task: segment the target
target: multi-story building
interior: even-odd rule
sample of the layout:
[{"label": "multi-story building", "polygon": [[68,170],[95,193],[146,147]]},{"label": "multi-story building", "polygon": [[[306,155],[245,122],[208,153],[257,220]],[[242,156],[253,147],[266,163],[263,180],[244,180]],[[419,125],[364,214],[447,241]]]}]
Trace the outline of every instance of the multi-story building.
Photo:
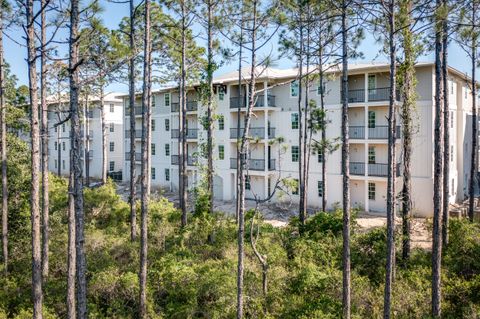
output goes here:
[{"label": "multi-story building", "polygon": [[[354,64],[349,66],[348,119],[349,117],[351,200],[352,206],[368,212],[386,212],[387,172],[387,120],[389,96],[389,64]],[[297,69],[282,70],[269,68],[262,71],[256,82],[258,92],[250,128],[251,142],[248,162],[247,197],[257,196],[264,199],[269,194],[278,178],[298,178],[299,147],[298,142],[298,95]],[[215,168],[214,187],[215,198],[222,200],[232,200],[236,197],[237,125],[243,126],[246,109],[246,82],[238,88],[238,71],[214,78],[216,121],[214,135],[214,164]],[[433,210],[434,86],[434,65],[430,63],[420,63],[416,66],[417,86],[417,101],[413,116],[415,123],[414,127],[412,167],[413,208],[417,215],[430,216]],[[178,186],[178,122],[179,100],[177,88],[164,88],[153,93],[152,114],[152,185],[176,190]],[[450,146],[451,156],[450,167],[451,203],[461,200],[466,196],[469,177],[469,163],[471,148],[471,93],[464,75],[453,68],[449,68],[450,132]],[[308,192],[308,204],[313,208],[320,207],[322,196],[326,196],[329,208],[335,207],[342,199],[341,150],[325,155],[326,165],[326,191],[321,188],[321,161],[325,159],[315,153],[311,153]],[[197,157],[200,144],[205,142],[206,132],[201,125],[201,119],[205,112],[195,87],[191,87],[188,92],[187,113],[187,138],[189,187],[194,187],[201,175],[196,164],[205,160]],[[325,105],[328,119],[327,138],[332,140],[341,136],[341,93],[340,70],[331,70],[325,88]],[[396,159],[397,167],[396,192],[400,193],[402,186],[402,129],[400,117],[397,113],[397,126]],[[125,156],[124,179],[129,179],[129,132],[125,130]],[[309,98],[320,105],[320,88],[317,82],[308,88]],[[141,109],[137,105],[136,117],[138,133],[136,149],[140,152],[141,122]],[[272,200],[298,200],[298,196],[294,190],[289,196],[283,196],[280,191]],[[283,137],[282,146],[274,142],[276,137]],[[244,68],[243,78],[248,80],[248,68]],[[129,111],[125,110],[125,123],[129,123]],[[128,99],[124,95],[124,105],[128,105]],[[401,105],[399,93],[396,104]],[[321,137],[317,134],[312,137],[317,140]],[[140,153],[136,161],[140,165]]]},{"label": "multi-story building", "polygon": [[[70,143],[70,120],[57,127],[53,126],[68,116],[68,102],[50,102],[49,106],[49,170],[53,172],[59,172],[63,175],[67,175],[70,170],[70,152],[71,148]],[[105,121],[107,128],[106,138],[107,156],[107,168],[109,172],[120,172],[123,168],[123,145],[123,122],[124,118],[122,100],[116,97],[118,93],[107,93],[104,98]],[[100,101],[99,97],[91,96],[88,100],[88,108],[86,114],[82,110],[81,125],[81,132],[84,146],[88,143],[89,176],[93,178],[101,178],[102,174],[102,134]],[[82,152],[82,157],[85,177],[85,152]],[[84,110],[84,105],[85,101],[80,101],[81,109]]]}]

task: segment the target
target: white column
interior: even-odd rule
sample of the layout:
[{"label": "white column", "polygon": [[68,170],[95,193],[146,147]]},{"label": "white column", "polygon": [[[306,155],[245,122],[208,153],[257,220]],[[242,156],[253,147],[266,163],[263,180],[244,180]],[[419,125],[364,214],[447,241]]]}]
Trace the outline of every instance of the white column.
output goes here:
[{"label": "white column", "polygon": [[365,81],[364,85],[365,89],[365,102],[368,102],[368,73],[365,73]]},{"label": "white column", "polygon": [[268,191],[268,184],[269,180],[268,175],[264,177],[264,198],[267,198],[269,196]]},{"label": "white column", "polygon": [[369,210],[369,206],[368,189],[368,180],[365,180],[364,185],[364,195],[365,201],[364,199],[365,203],[364,208],[365,208],[365,212],[368,212]]}]

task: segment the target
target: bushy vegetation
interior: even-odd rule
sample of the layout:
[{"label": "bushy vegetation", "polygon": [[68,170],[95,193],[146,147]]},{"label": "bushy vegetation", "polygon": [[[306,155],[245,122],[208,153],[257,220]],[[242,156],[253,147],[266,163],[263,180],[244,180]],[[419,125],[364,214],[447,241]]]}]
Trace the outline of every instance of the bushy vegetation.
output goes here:
[{"label": "bushy vegetation", "polygon": [[[236,282],[236,225],[234,220],[219,213],[213,216],[197,212],[191,216],[189,225],[182,230],[180,226],[180,213],[163,197],[152,201],[149,219],[149,267],[148,294],[150,318],[232,318],[235,314]],[[320,213],[309,219],[300,235],[296,221],[284,228],[275,228],[261,221],[258,249],[268,260],[268,290],[265,296],[262,290],[262,268],[248,244],[245,274],[246,314],[251,318],[339,318],[341,314],[342,273],[341,269],[342,225],[341,212]],[[139,244],[130,242],[128,204],[117,195],[114,184],[110,182],[102,187],[85,190],[86,224],[86,239],[89,313],[91,318],[135,318],[138,307],[138,282]],[[444,257],[444,317],[476,318],[480,313],[480,225],[453,220],[450,227],[450,245]],[[381,318],[383,307],[384,266],[386,251],[386,229],[380,228],[366,233],[353,232],[352,255],[353,315],[357,318]],[[66,211],[67,181],[51,175],[51,270],[45,286],[45,318],[65,318],[67,228]],[[23,203],[18,206],[19,211],[12,219],[20,233],[12,233],[11,271],[8,277],[0,276],[0,318],[31,318],[31,287],[30,244],[25,240],[19,240],[30,227]],[[396,318],[424,318],[430,315],[430,255],[428,251],[414,250],[410,264],[405,266],[397,265],[393,297],[393,312]],[[248,219],[246,241],[250,239]]]}]

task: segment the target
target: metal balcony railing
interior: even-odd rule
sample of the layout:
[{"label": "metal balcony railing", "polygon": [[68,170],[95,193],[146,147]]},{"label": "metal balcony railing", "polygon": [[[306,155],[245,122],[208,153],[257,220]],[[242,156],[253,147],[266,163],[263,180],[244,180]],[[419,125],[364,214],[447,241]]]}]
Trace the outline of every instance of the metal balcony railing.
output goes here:
[{"label": "metal balcony railing", "polygon": [[[142,158],[141,153],[137,152],[135,154],[135,161],[141,161]],[[131,158],[130,153],[131,152],[126,152],[125,155],[125,159],[126,161],[130,161]]]},{"label": "metal balcony railing", "polygon": [[[382,88],[378,88],[368,89],[368,101],[370,102],[383,101],[388,101],[390,98],[390,87],[384,87]],[[400,94],[399,90],[396,90],[395,94],[395,98],[397,101],[400,100]]]},{"label": "metal balcony railing", "polygon": [[[187,111],[197,111],[198,109],[198,101],[187,101],[186,106]],[[174,102],[172,103],[171,104],[171,112],[179,112],[180,110],[180,106],[179,102]]]},{"label": "metal balcony railing", "polygon": [[[187,165],[189,166],[193,166],[197,165],[198,161],[197,157],[189,156],[187,158]],[[179,155],[171,155],[171,164],[174,165],[179,165]]]},{"label": "metal balcony railing", "polygon": [[352,139],[364,139],[365,137],[365,127],[363,126],[349,126],[349,137]]},{"label": "metal balcony railing", "polygon": [[[187,129],[186,134],[187,132],[186,137],[188,139],[197,139],[198,137],[198,129]],[[175,138],[176,139],[180,137],[180,133],[179,129],[171,129],[171,138]]]},{"label": "metal balcony railing", "polygon": [[[250,138],[259,139],[264,139],[265,137],[265,128],[263,127],[251,127],[249,130],[249,136]],[[231,128],[230,131],[230,138],[233,139],[241,138],[243,136],[245,128],[240,128],[239,132],[240,134],[241,135],[237,135],[238,133],[238,129],[236,128]],[[268,138],[270,139],[275,137],[275,128],[268,128]]]},{"label": "metal balcony railing", "polygon": [[[142,137],[142,130],[140,129],[136,129],[135,132],[135,138],[137,139],[141,139]],[[130,130],[126,130],[125,133],[125,139],[130,139]]]},{"label": "metal balcony railing", "polygon": [[351,175],[359,175],[364,176],[365,174],[365,163],[361,162],[350,162],[349,165],[349,170]]},{"label": "metal balcony railing", "polygon": [[89,130],[87,135],[85,135],[85,131],[83,130],[81,130],[80,133],[81,138],[87,138],[88,140],[92,140],[93,138],[93,130]]},{"label": "metal balcony railing", "polygon": [[[275,159],[265,160],[267,159],[248,159],[247,162],[247,166],[248,170],[259,171],[265,171],[266,163],[267,162],[267,167],[269,171],[275,170],[276,168],[276,163]],[[237,158],[230,158],[230,168],[232,169],[236,169],[237,167]]]},{"label": "metal balcony railing", "polygon": [[[239,108],[245,108],[247,104],[246,98],[245,96],[242,96],[238,97],[231,97],[230,100],[230,108],[232,109]],[[254,107],[265,107],[265,102],[264,95],[261,94],[257,95],[256,100]],[[276,107],[275,99],[274,95],[267,94],[267,106],[270,107]]]},{"label": "metal balcony railing", "polygon": [[[387,139],[388,137],[388,126],[377,126],[373,127],[369,127],[368,130],[368,138],[371,139]],[[396,138],[401,138],[401,130],[400,126],[396,126]]]}]

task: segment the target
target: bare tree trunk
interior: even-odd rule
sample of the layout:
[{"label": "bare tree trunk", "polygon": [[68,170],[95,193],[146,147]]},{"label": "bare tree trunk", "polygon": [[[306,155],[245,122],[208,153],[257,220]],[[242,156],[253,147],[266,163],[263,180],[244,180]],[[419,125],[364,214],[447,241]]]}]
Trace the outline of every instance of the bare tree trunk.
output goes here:
[{"label": "bare tree trunk", "polygon": [[87,93],[85,94],[84,109],[84,121],[85,119],[84,128],[83,140],[84,144],[84,154],[85,176],[85,181],[88,188],[90,185],[90,172],[89,149],[89,138],[88,134],[89,130],[89,125],[90,119],[89,112],[90,114],[89,98],[90,90],[87,90]]},{"label": "bare tree trunk", "polygon": [[207,130],[207,152],[208,156],[207,171],[207,185],[209,200],[209,209],[210,213],[213,213],[214,198],[213,181],[213,117],[213,78],[214,67],[213,54],[213,8],[213,0],[208,0],[207,5],[207,13],[208,17],[207,28],[207,76],[208,87],[207,116],[207,121],[208,125]]},{"label": "bare tree trunk", "polygon": [[70,17],[69,64],[70,100],[71,128],[71,151],[72,165],[70,169],[73,173],[73,193],[75,213],[75,236],[76,258],[76,284],[77,290],[76,294],[77,298],[76,302],[77,308],[76,314],[78,319],[82,319],[87,317],[86,282],[86,259],[84,247],[85,240],[84,233],[83,178],[81,155],[82,143],[80,131],[79,100],[79,69],[81,62],[78,57],[79,45],[79,36],[78,32],[79,20],[79,0],[71,0]]},{"label": "bare tree trunk", "polygon": [[[472,77],[471,81],[472,97],[472,141],[471,158],[470,169],[469,192],[469,209],[468,213],[470,221],[473,222],[474,218],[474,190],[475,190],[474,186],[477,179],[477,140],[478,136],[477,129],[477,108],[476,104],[477,98],[476,75],[477,59],[477,47],[476,49],[477,41],[477,37],[474,24],[472,26],[471,60],[472,66]],[[476,21],[476,11],[477,7],[474,1],[472,3],[472,21]]]},{"label": "bare tree trunk", "polygon": [[[43,280],[45,281],[48,276],[49,270],[49,189],[48,166],[48,108],[46,98],[46,71],[46,14],[45,10],[42,10],[41,15],[41,70],[40,74],[41,78],[41,115],[42,113],[41,123],[42,161],[41,159],[42,179],[42,216],[43,224],[42,233],[43,237],[42,239],[43,243],[42,258],[42,270]],[[45,7],[46,1],[42,0],[42,7]]]},{"label": "bare tree trunk", "polygon": [[36,62],[35,32],[34,9],[34,5],[33,0],[26,0],[26,17],[27,21],[26,25],[28,56],[29,86],[29,90],[31,109],[30,113],[31,127],[31,195],[30,202],[31,218],[32,240],[32,285],[33,307],[33,318],[37,319],[42,318],[43,297],[42,284],[41,237],[41,220],[39,203],[40,187],[39,177],[40,167],[40,147],[39,124],[39,111]]},{"label": "bare tree trunk", "polygon": [[135,49],[135,41],[134,37],[135,33],[134,12],[135,10],[133,0],[129,0],[130,12],[130,32],[129,37],[131,56],[129,60],[129,104],[130,126],[130,211],[131,241],[135,241],[137,236],[136,207],[136,160],[135,155],[136,151],[135,142],[136,135],[135,120],[135,59],[134,55]]},{"label": "bare tree trunk", "polygon": [[182,45],[181,52],[181,67],[180,92],[179,129],[180,134],[179,153],[179,180],[180,188],[179,186],[180,194],[179,199],[182,212],[181,224],[184,228],[187,224],[187,214],[188,204],[187,187],[188,183],[187,166],[188,154],[187,156],[186,130],[187,119],[186,118],[187,109],[186,78],[186,49],[186,33],[187,29],[186,12],[187,8],[184,2],[181,2],[182,17],[181,27],[182,25],[181,36]]},{"label": "bare tree trunk", "polygon": [[322,187],[322,211],[326,212],[327,201],[326,198],[327,191],[326,186],[326,141],[327,143],[326,134],[326,126],[325,103],[324,81],[323,60],[323,48],[321,42],[321,34],[320,32],[319,41],[320,45],[319,54],[319,85],[321,90],[320,99],[320,104],[321,112],[323,117],[322,119],[321,144],[321,148],[322,164],[321,162],[322,170],[322,179],[321,183]]},{"label": "bare tree trunk", "polygon": [[304,156],[303,152],[304,148],[303,127],[303,113],[302,106],[303,84],[303,65],[304,43],[304,37],[303,33],[304,29],[303,20],[303,4],[300,4],[299,13],[299,39],[298,68],[299,66],[298,91],[298,143],[299,147],[298,158],[298,170],[299,174],[298,183],[297,187],[299,188],[299,214],[300,228],[302,229],[305,224],[306,216],[306,210],[303,193],[304,193],[304,164],[303,160]]},{"label": "bare tree trunk", "polygon": [[8,274],[8,199],[7,176],[7,158],[6,127],[6,115],[5,92],[5,72],[3,40],[3,14],[0,12],[0,146],[1,148],[0,153],[2,164],[1,163],[2,179],[2,252],[5,274]]},{"label": "bare tree trunk", "polygon": [[102,184],[105,184],[107,181],[107,147],[107,129],[105,121],[105,109],[104,92],[104,88],[103,84],[101,84],[100,91],[100,105],[101,119],[102,141]]},{"label": "bare tree trunk", "polygon": [[141,237],[140,242],[141,246],[140,255],[140,272],[139,276],[140,286],[140,301],[139,318],[148,318],[147,309],[147,298],[146,294],[147,290],[148,236],[148,217],[150,194],[150,162],[151,156],[150,152],[151,134],[151,107],[150,103],[151,81],[151,46],[150,23],[150,0],[146,0],[145,4],[144,21],[145,25],[144,46],[144,66],[142,104],[142,136],[141,149],[142,153],[141,176]]},{"label": "bare tree trunk", "polygon": [[349,319],[351,315],[351,291],[350,248],[350,192],[349,169],[349,137],[348,114],[348,50],[347,35],[348,31],[347,22],[347,11],[348,9],[346,0],[342,0],[341,14],[342,20],[342,101],[342,164],[343,186],[343,254],[342,258],[343,270],[343,319]]},{"label": "bare tree trunk", "polygon": [[[443,190],[442,192],[443,152],[442,138],[443,130],[442,85],[442,31],[439,19],[436,17],[435,28],[435,110],[434,133],[434,186],[433,203],[434,207],[433,226],[432,261],[432,315],[435,319],[441,316],[441,258],[442,244],[441,240],[442,216],[442,200]],[[441,0],[437,0],[436,5],[437,13],[441,6]]]},{"label": "bare tree trunk", "polygon": [[[67,306],[67,318],[72,319],[76,318],[75,286],[76,262],[76,254],[75,241],[76,237],[75,228],[75,205],[73,193],[74,181],[74,177],[73,170],[70,170],[69,178],[68,195],[68,227],[67,270],[67,296],[66,300]],[[70,167],[73,167],[73,158],[70,154]]]},{"label": "bare tree trunk", "polygon": [[[443,208],[442,231],[442,249],[445,249],[448,242],[448,230],[449,208],[449,201],[450,193],[449,189],[450,169],[450,134],[449,125],[450,119],[448,82],[448,66],[447,62],[448,58],[448,23],[447,21],[448,17],[444,17],[442,24],[443,33],[442,36],[442,44],[443,48],[442,57],[442,68],[443,90],[443,101],[444,105],[443,116],[444,136],[443,141],[444,145],[443,162]],[[442,0],[444,9],[448,8],[447,2],[446,0]]]},{"label": "bare tree trunk", "polygon": [[255,103],[256,69],[256,41],[257,19],[257,0],[253,0],[252,5],[252,22],[251,35],[251,58],[250,79],[248,93],[248,103],[240,149],[240,194],[239,192],[240,202],[238,224],[238,253],[237,276],[237,319],[242,319],[244,315],[244,311],[243,307],[244,301],[243,289],[244,279],[244,262],[245,254],[244,247],[245,225],[245,174],[248,169],[247,162],[247,158],[249,146],[248,140],[251,117]]},{"label": "bare tree trunk", "polygon": [[395,150],[396,124],[396,113],[395,109],[396,97],[396,58],[395,35],[395,9],[396,5],[395,0],[390,0],[388,6],[388,23],[389,35],[390,71],[390,89],[388,119],[388,161],[387,184],[387,245],[386,268],[386,273],[384,297],[384,318],[387,319],[391,317],[391,300],[395,261],[395,241],[394,237],[395,227]]},{"label": "bare tree trunk", "polygon": [[[242,72],[243,34],[244,21],[243,18],[243,12],[242,10],[241,20],[240,33],[239,50],[238,73],[238,94],[237,117],[237,145],[236,143],[237,151],[237,186],[236,209],[236,218],[237,224],[239,220],[240,200],[240,189],[241,169],[240,171],[241,161],[240,156],[241,154],[240,149],[241,143],[240,132],[241,132],[240,128],[241,122],[240,118],[241,112],[241,108],[245,100],[245,96],[242,97]],[[241,7],[243,11],[243,1]]]},{"label": "bare tree trunk", "polygon": [[[61,153],[61,126],[57,126],[57,159],[58,157],[57,166],[57,175],[60,176],[61,176],[61,162],[62,158]],[[59,110],[57,114],[58,115],[58,119],[60,122],[60,112]]]}]

